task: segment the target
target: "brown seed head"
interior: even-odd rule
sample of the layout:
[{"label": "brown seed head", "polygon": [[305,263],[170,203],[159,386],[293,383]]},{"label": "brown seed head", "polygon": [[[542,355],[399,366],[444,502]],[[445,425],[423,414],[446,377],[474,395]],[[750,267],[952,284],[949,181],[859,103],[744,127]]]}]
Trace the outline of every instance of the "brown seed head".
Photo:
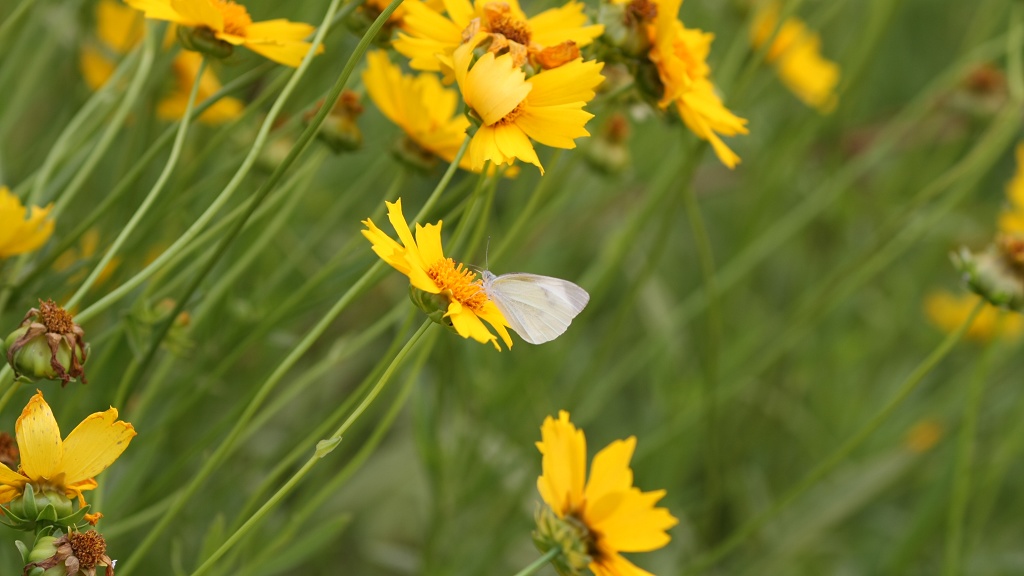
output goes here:
[{"label": "brown seed head", "polygon": [[95,531],[91,530],[86,532],[72,532],[68,536],[74,555],[79,561],[82,568],[94,567],[98,565],[106,565],[106,544],[102,535]]},{"label": "brown seed head", "polygon": [[20,455],[15,438],[6,432],[0,432],[0,462],[13,470],[17,470],[18,464],[20,459]]}]

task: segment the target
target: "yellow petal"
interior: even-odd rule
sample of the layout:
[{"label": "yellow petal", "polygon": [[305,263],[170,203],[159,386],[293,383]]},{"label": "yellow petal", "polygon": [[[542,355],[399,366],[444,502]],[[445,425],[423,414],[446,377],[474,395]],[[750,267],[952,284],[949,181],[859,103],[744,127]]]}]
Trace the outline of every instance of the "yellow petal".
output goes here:
[{"label": "yellow petal", "polygon": [[120,456],[136,433],[132,425],[126,422],[117,420],[117,409],[111,408],[106,411],[92,414],[85,418],[68,436],[64,443],[63,458],[61,469],[65,474],[65,483],[72,484],[87,480],[103,471]]},{"label": "yellow petal", "polygon": [[426,266],[430,266],[444,258],[441,240],[441,226],[442,222],[439,221],[437,225],[429,224],[425,226],[416,225],[416,243],[419,249],[422,260]]},{"label": "yellow petal", "polygon": [[500,347],[497,343],[496,337],[490,332],[479,318],[467,307],[463,306],[458,302],[453,300],[450,304],[447,313],[444,315],[449,318],[459,335],[465,338],[471,338],[482,343],[492,343],[500,352]]},{"label": "yellow petal", "polygon": [[[292,67],[298,67],[301,63],[303,59],[309,51],[311,44],[307,42],[272,42],[246,41],[245,46],[249,49],[268,59],[280,64]],[[324,49],[323,45],[318,45],[316,53],[318,54],[323,53]]]},{"label": "yellow petal", "polygon": [[581,509],[584,499],[584,485],[586,470],[586,442],[583,432],[570,423],[568,411],[560,411],[557,421],[548,415],[541,427],[542,441],[535,443],[542,456],[542,474],[538,479],[538,489],[542,498],[555,513],[561,517]]},{"label": "yellow petal", "polygon": [[264,42],[303,42],[316,31],[316,27],[306,23],[294,22],[284,19],[274,19],[250,24],[245,28],[245,36],[249,41]]},{"label": "yellow petal", "polygon": [[114,0],[101,0],[96,6],[97,36],[110,48],[116,53],[125,54],[140,41],[144,32],[143,19],[138,12]]},{"label": "yellow petal", "polygon": [[617,553],[604,554],[600,559],[591,563],[589,568],[594,572],[595,576],[654,576],[653,574],[638,567]]},{"label": "yellow petal", "polygon": [[409,275],[409,266],[405,259],[405,248],[391,238],[378,228],[371,220],[367,219],[362,222],[368,228],[361,233],[371,242],[373,251],[384,261],[404,274]]},{"label": "yellow petal", "polygon": [[585,490],[585,495],[587,503],[594,503],[610,493],[629,491],[633,484],[633,474],[629,464],[636,446],[636,438],[632,436],[626,439],[614,441],[598,453],[593,460],[589,477]]},{"label": "yellow petal", "polygon": [[34,480],[53,478],[61,472],[60,467],[63,456],[63,451],[59,428],[50,408],[45,401],[41,392],[37,392],[31,399],[16,422],[16,436],[21,458],[21,466],[26,476]]},{"label": "yellow petal", "polygon": [[582,3],[573,1],[562,6],[546,10],[527,20],[532,33],[531,38],[532,42],[544,46],[553,46],[566,41],[572,41],[581,47],[589,44],[603,33],[604,27],[600,25],[586,26],[587,18],[583,11],[585,7]]},{"label": "yellow petal", "polygon": [[658,549],[667,544],[670,540],[667,530],[679,522],[664,508],[658,508],[654,506],[665,494],[664,489],[645,493],[636,488],[632,488],[624,492],[615,492],[607,493],[597,502],[588,501],[584,521],[591,529],[601,535],[599,547],[611,551],[640,552]]},{"label": "yellow petal", "polygon": [[485,125],[493,125],[510,113],[523,101],[532,89],[532,85],[525,80],[525,73],[514,65],[511,54],[506,54],[496,58],[492,52],[485,53],[469,68],[475,46],[487,36],[479,33],[471,41],[464,44],[454,51],[453,60],[456,71],[456,78],[466,104],[478,114]]},{"label": "yellow petal", "polygon": [[179,23],[196,27],[200,26],[208,28],[215,32],[224,32],[224,17],[220,10],[215,6],[211,0],[170,0],[171,7],[183,19]]},{"label": "yellow petal", "polygon": [[145,18],[173,22],[188,26],[198,25],[199,23],[188,20],[179,13],[173,8],[170,0],[125,0],[125,3],[133,8],[143,11]]}]

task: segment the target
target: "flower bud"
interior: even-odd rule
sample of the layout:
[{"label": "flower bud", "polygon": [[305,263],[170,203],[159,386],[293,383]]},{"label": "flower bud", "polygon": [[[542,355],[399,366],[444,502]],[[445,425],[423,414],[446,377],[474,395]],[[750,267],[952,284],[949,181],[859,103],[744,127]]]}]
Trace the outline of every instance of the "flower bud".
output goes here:
[{"label": "flower bud", "polygon": [[[343,91],[318,131],[317,137],[336,153],[356,150],[361,147],[363,139],[362,134],[356,122],[364,110],[356,93],[349,90]],[[324,102],[320,101],[315,109],[305,114],[305,121],[310,122]]]},{"label": "flower bud", "polygon": [[570,515],[560,518],[546,506],[539,506],[535,514],[537,528],[532,535],[535,544],[542,553],[546,553],[553,549],[559,549],[560,553],[551,560],[551,564],[561,576],[577,576],[583,573],[591,562],[590,548],[592,544],[592,537],[584,524]]},{"label": "flower bud", "polygon": [[997,243],[989,246],[984,252],[974,253],[965,248],[951,255],[954,265],[963,276],[971,290],[995,306],[1004,307],[1020,312],[1024,310],[1024,267],[1015,261],[1016,255],[1013,251],[1014,243],[1004,238]]}]

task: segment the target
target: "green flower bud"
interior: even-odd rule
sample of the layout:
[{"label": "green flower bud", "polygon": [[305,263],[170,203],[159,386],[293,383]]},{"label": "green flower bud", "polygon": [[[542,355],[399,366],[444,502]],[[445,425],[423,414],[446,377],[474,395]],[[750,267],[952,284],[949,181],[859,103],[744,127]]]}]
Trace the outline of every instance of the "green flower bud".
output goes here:
[{"label": "green flower bud", "polygon": [[83,366],[88,356],[89,349],[84,340],[84,332],[73,320],[69,313],[51,301],[40,301],[39,309],[33,308],[27,313],[20,326],[3,341],[4,355],[16,374],[31,379],[45,378],[62,381],[63,386],[78,377],[86,384]]},{"label": "green flower bud", "polygon": [[1008,308],[1017,311],[1024,311],[1024,271],[1000,245],[990,245],[984,252],[974,253],[965,248],[951,255],[954,265],[963,276],[970,289],[995,306]]},{"label": "green flower bud", "polygon": [[[51,360],[53,356],[45,332],[30,338],[8,357],[7,353],[13,345],[29,331],[29,327],[25,326],[16,330],[9,335],[4,342],[4,353],[15,372],[32,380],[43,379],[55,380],[60,379],[59,372],[55,369]],[[64,341],[59,341],[56,362],[63,367],[71,366],[71,347]]]}]

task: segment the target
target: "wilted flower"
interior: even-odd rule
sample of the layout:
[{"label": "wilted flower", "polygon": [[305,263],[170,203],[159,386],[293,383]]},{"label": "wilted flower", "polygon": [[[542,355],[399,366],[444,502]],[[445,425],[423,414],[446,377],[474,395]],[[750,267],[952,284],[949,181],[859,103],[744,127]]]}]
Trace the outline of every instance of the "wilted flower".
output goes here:
[{"label": "wilted flower", "polygon": [[88,416],[62,441],[58,425],[41,392],[36,392],[18,419],[15,428],[21,462],[17,472],[0,465],[0,503],[20,512],[17,499],[30,492],[77,499],[81,510],[87,505],[82,492],[95,489],[98,485],[94,477],[111,465],[122,453],[136,433],[131,424],[117,420],[118,411],[114,408]]},{"label": "wilted flower", "polygon": [[574,139],[590,135],[583,127],[593,115],[583,110],[585,104],[595,97],[594,88],[604,80],[600,73],[604,64],[577,58],[555,68],[543,71],[527,79],[525,74],[516,64],[510,52],[497,56],[492,52],[486,52],[473,63],[474,49],[488,37],[480,33],[454,51],[452,65],[464,101],[471,112],[471,117],[480,124],[472,138],[469,154],[473,170],[482,170],[485,162],[490,161],[496,165],[511,164],[517,159],[536,165],[544,173],[531,140],[553,147],[571,149],[576,147]]},{"label": "wilted flower", "polygon": [[5,186],[0,186],[0,260],[35,250],[44,244],[50,237],[54,229],[54,220],[47,218],[52,206],[41,208],[33,205],[30,212],[23,206],[18,198]]},{"label": "wilted flower", "polygon": [[654,506],[665,494],[664,490],[644,492],[633,486],[633,473],[629,466],[636,444],[636,437],[616,441],[597,453],[592,462],[589,480],[586,474],[586,443],[584,434],[571,423],[568,411],[560,411],[557,420],[548,416],[541,426],[542,440],[536,444],[542,455],[542,474],[538,479],[538,491],[557,519],[543,512],[538,515],[539,523],[533,539],[544,552],[556,547],[563,551],[554,561],[563,574],[577,574],[586,565],[598,576],[641,576],[647,574],[619,553],[651,551],[665,546],[670,540],[667,530],[679,522],[667,509]]},{"label": "wilted flower", "polygon": [[[230,0],[124,0],[127,4],[143,12],[146,18],[172,22],[192,30],[186,32],[179,28],[179,36],[187,49],[205,53],[217,57],[225,57],[231,54],[234,46],[243,46],[275,62],[297,68],[309,49],[311,43],[304,41],[316,28],[308,24],[292,22],[282,19],[254,22],[245,7]],[[318,46],[318,53],[323,52],[323,46]]]},{"label": "wilted flower", "polygon": [[[106,542],[102,535],[93,530],[83,532],[73,531],[58,537],[46,536],[39,538],[29,556],[32,561],[25,566],[26,575],[33,568],[41,568],[47,571],[58,566],[62,567],[61,576],[96,576],[96,567],[106,567],[106,576],[114,576],[114,561],[106,554]],[[50,573],[44,571],[44,576]]]},{"label": "wilted flower", "polygon": [[409,277],[415,301],[437,322],[452,327],[464,338],[472,338],[482,343],[490,342],[500,351],[497,339],[480,320],[486,320],[496,331],[509,349],[512,345],[505,318],[485,293],[481,282],[472,271],[444,256],[441,241],[441,222],[424,226],[416,224],[415,239],[404,217],[400,199],[394,203],[386,202],[389,218],[401,241],[401,245],[379,229],[368,219],[362,222],[368,228],[361,233],[372,243],[372,249],[382,260]]},{"label": "wilted flower", "polygon": [[[835,90],[840,78],[840,70],[837,64],[824,58],[820,52],[821,39],[817,33],[808,29],[805,23],[798,18],[790,17],[785,20],[767,50],[765,57],[767,62],[774,65],[782,81],[800,100],[824,113],[832,112],[838,100]],[[756,18],[752,31],[752,42],[756,49],[762,46],[771,38],[772,33],[778,25],[780,8],[778,1],[773,1],[765,5]]]},{"label": "wilted flower", "polygon": [[32,378],[60,379],[63,385],[78,377],[86,384],[83,366],[87,359],[88,351],[82,328],[74,322],[71,314],[50,300],[40,301],[40,306],[29,310],[18,329],[11,333],[2,344],[8,362],[16,373]]}]

